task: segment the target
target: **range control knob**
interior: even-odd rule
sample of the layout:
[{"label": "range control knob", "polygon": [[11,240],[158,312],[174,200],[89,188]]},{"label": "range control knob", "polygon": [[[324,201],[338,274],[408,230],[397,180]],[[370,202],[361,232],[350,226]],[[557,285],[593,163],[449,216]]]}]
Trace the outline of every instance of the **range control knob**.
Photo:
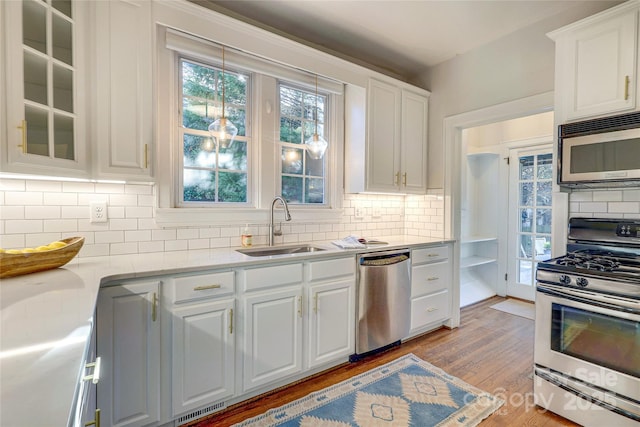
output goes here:
[{"label": "range control knob", "polygon": [[560,283],[567,285],[571,283],[571,277],[563,274],[564,275],[560,275],[559,278]]},{"label": "range control knob", "polygon": [[580,287],[586,287],[588,284],[588,279],[587,279],[583,277],[580,277],[576,279],[576,285]]}]

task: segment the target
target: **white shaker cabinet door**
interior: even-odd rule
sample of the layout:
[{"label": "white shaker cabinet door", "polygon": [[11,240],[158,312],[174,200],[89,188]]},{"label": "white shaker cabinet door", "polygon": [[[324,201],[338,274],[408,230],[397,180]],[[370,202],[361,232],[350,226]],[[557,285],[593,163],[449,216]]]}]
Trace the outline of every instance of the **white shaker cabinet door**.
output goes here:
[{"label": "white shaker cabinet door", "polygon": [[112,286],[100,290],[97,311],[97,350],[102,358],[102,376],[97,388],[98,406],[101,410],[102,425],[135,427],[159,424],[160,418],[160,361],[159,280]]},{"label": "white shaker cabinet door", "polygon": [[112,0],[95,2],[96,36],[96,59],[97,99],[96,134],[98,161],[98,175],[103,178],[134,179],[146,178],[152,176],[153,105],[152,80],[152,37],[151,2],[146,0]]},{"label": "white shaker cabinet door", "polygon": [[234,395],[235,348],[234,343],[235,332],[233,319],[234,299],[192,304],[174,309],[172,319],[172,387],[173,417]]},{"label": "white shaker cabinet door", "polygon": [[248,391],[288,376],[302,371],[302,325],[303,313],[302,286],[248,294],[243,298],[244,320],[243,378],[243,391]]},{"label": "white shaker cabinet door", "polygon": [[565,119],[569,120],[636,109],[637,73],[637,26],[638,12],[634,11],[615,16],[599,22],[590,24],[558,39],[556,56],[561,74],[559,91],[564,94]]},{"label": "white shaker cabinet door", "polygon": [[308,368],[312,368],[353,354],[355,347],[354,341],[355,329],[355,302],[354,298],[355,290],[355,281],[352,277],[345,280],[315,285],[310,287],[308,293],[309,297],[308,306],[309,317],[308,346]]}]

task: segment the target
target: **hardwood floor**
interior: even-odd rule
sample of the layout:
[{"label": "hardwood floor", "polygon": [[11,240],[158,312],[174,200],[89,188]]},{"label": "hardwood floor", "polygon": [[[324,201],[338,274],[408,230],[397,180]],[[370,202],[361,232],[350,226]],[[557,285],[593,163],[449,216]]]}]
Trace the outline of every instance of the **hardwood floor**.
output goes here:
[{"label": "hardwood floor", "polygon": [[533,405],[533,381],[532,377],[534,330],[534,321],[492,309],[490,306],[506,298],[494,297],[462,309],[460,327],[452,330],[443,328],[407,342],[383,353],[366,358],[358,362],[342,365],[299,383],[256,398],[250,401],[229,408],[224,411],[191,423],[191,427],[220,427],[229,426],[284,404],[393,360],[407,353],[411,353],[457,377],[477,387],[502,398],[507,402],[495,413],[482,422],[481,426],[576,426],[572,422]]}]

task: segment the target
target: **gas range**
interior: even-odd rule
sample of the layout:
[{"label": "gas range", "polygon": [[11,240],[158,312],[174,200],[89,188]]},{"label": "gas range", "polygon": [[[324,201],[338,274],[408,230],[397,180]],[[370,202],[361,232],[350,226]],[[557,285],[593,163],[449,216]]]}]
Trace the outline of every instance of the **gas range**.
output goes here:
[{"label": "gas range", "polygon": [[640,231],[640,221],[607,219],[571,218],[569,224],[567,254],[538,264],[536,278],[538,282],[562,287],[573,288],[640,299]]}]

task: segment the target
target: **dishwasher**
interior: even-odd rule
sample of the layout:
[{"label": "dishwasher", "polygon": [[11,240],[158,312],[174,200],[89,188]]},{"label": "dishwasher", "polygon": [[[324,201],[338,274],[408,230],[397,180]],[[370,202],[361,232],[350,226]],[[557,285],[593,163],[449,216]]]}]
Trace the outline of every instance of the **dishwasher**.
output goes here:
[{"label": "dishwasher", "polygon": [[351,361],[359,359],[363,355],[398,344],[401,339],[407,337],[410,329],[411,294],[410,253],[408,249],[367,253],[358,256],[358,271],[356,321],[356,354],[351,357]]}]

